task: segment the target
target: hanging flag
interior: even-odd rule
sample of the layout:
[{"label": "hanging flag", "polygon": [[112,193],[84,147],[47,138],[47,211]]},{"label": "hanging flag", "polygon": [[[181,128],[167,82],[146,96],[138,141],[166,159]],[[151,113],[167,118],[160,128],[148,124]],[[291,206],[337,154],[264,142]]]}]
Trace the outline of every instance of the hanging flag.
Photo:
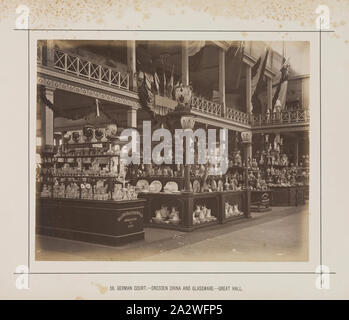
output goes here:
[{"label": "hanging flag", "polygon": [[262,92],[264,87],[263,84],[264,73],[266,68],[266,64],[267,62],[270,49],[267,47],[265,51],[261,57],[257,60],[256,64],[252,67],[251,72],[251,99],[252,109],[254,113],[260,113],[262,109],[262,104],[259,98],[259,94]]},{"label": "hanging flag", "polygon": [[[172,97],[170,97],[174,100],[176,100],[175,97],[175,90],[173,90],[172,93]],[[177,80],[176,85],[175,83],[174,88],[178,87],[180,84],[179,80]]]},{"label": "hanging flag", "polygon": [[160,94],[160,80],[156,71],[155,72],[153,77],[154,79],[154,90],[155,94]]},{"label": "hanging flag", "polygon": [[170,80],[168,84],[167,85],[167,96],[168,98],[172,98],[172,94],[174,86],[174,66],[173,64],[172,68]]},{"label": "hanging flag", "polygon": [[140,103],[144,109],[150,113],[152,113],[152,111],[150,106],[153,101],[154,97],[152,92],[151,89],[151,83],[149,80],[149,76],[144,72],[140,72],[140,76],[143,75],[143,79],[141,79],[141,84],[138,89],[138,92]]},{"label": "hanging flag", "polygon": [[289,60],[288,58],[286,62],[285,56],[283,59],[283,64],[280,70],[280,74],[278,74],[275,78],[273,82],[275,83],[276,87],[276,89],[273,97],[272,104],[273,108],[275,107],[277,100],[281,101],[279,105],[281,110],[285,110],[286,100],[287,88],[288,80],[288,76],[290,64],[289,65]]},{"label": "hanging flag", "polygon": [[251,96],[253,96],[254,95],[256,91],[259,92],[263,84],[263,78],[269,53],[269,48],[267,47],[263,54],[259,58],[251,70]]},{"label": "hanging flag", "polygon": [[167,95],[166,94],[167,81],[166,80],[166,74],[164,70],[163,73],[163,90],[164,88],[163,92],[163,96]]},{"label": "hanging flag", "polygon": [[225,72],[226,76],[226,86],[227,92],[230,92],[239,89],[240,85],[240,81],[243,63],[244,49],[244,41],[240,41],[235,45],[234,45],[228,50],[226,58],[226,68]]}]

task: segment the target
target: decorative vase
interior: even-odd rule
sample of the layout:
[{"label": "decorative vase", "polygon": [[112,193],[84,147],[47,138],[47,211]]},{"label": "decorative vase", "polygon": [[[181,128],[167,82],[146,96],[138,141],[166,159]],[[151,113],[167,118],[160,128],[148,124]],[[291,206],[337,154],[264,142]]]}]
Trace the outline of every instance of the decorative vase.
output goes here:
[{"label": "decorative vase", "polygon": [[181,83],[181,85],[176,87],[175,90],[175,100],[181,105],[187,105],[191,101],[192,93],[192,87],[190,86],[183,86]]}]

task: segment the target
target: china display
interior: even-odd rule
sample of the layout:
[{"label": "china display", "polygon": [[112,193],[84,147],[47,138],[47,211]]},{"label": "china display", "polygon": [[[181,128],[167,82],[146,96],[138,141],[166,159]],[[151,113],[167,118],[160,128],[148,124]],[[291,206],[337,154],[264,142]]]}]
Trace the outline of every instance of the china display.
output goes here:
[{"label": "china display", "polygon": [[42,156],[42,162],[37,172],[38,182],[38,190],[41,198],[63,199],[106,200],[120,201],[137,199],[139,189],[132,185],[126,180],[127,172],[127,166],[123,164],[120,158],[120,152],[122,144],[115,135],[116,128],[110,126],[100,129],[87,126],[81,131],[68,132],[63,135],[63,144],[59,146],[57,154],[51,155]]},{"label": "china display", "polygon": [[114,124],[103,128],[94,128],[88,125],[81,130],[63,133],[63,143],[59,146],[56,154],[43,154],[40,166],[37,171],[37,188],[38,194],[36,221],[38,233],[51,236],[110,245],[119,245],[130,241],[144,239],[143,220],[145,200],[138,198],[139,189],[126,180],[127,168],[120,160],[120,151],[122,144],[116,136],[117,128]]}]

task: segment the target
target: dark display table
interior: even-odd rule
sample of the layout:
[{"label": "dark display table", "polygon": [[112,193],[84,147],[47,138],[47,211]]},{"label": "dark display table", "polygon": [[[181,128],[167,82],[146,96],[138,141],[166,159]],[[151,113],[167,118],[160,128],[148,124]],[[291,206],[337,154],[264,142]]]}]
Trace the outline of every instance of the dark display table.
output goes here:
[{"label": "dark display table", "polygon": [[[225,191],[223,192],[219,192],[220,202],[220,223],[223,223],[245,217],[246,218],[250,217],[250,191]],[[225,208],[227,202],[231,206],[237,205],[239,210],[244,214],[241,215],[235,215],[231,216],[227,215]]]},{"label": "dark display table", "polygon": [[71,199],[40,199],[37,201],[36,224],[36,229],[39,234],[74,240],[96,243],[115,246],[136,240],[140,240],[144,239],[143,221],[143,213],[146,200],[141,199],[126,201],[110,201]]},{"label": "dark display table", "polygon": [[259,212],[271,210],[270,208],[272,199],[272,192],[271,190],[263,191],[258,191],[255,190],[251,191],[251,211],[255,212]]},{"label": "dark display table", "polygon": [[[180,192],[182,193],[142,193],[138,196],[147,200],[147,204],[144,213],[144,224],[147,226],[180,230],[183,231],[191,231],[203,227],[220,223],[224,223],[233,219],[249,217],[249,204],[248,206],[249,193],[242,191],[235,192],[231,191],[225,191],[221,192],[191,193]],[[162,222],[155,219],[155,212],[165,207],[170,212],[174,208],[179,212],[179,221],[172,221],[169,219],[164,219]],[[204,207],[211,210],[211,215],[215,220],[195,222],[193,216],[194,211],[199,207]],[[239,210],[245,214],[228,218],[225,215],[225,201],[232,205],[238,205]]]},{"label": "dark display table", "polygon": [[302,187],[270,187],[270,188],[272,192],[272,206],[294,206],[301,205],[305,204],[304,191],[304,187],[300,186]]}]

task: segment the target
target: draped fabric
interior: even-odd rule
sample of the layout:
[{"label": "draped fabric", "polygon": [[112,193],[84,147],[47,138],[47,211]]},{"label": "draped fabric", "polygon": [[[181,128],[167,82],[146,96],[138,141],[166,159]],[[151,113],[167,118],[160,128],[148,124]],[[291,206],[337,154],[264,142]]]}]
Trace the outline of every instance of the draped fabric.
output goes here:
[{"label": "draped fabric", "polygon": [[188,55],[189,57],[193,56],[199,52],[205,45],[205,41],[188,41]]},{"label": "draped fabric", "polygon": [[92,63],[110,67],[110,68],[114,68],[122,72],[127,72],[128,70],[127,66],[125,62],[120,60],[124,57],[120,53],[117,57],[107,46],[103,47],[96,51],[96,47],[90,44],[85,43],[80,45],[78,41],[76,45],[63,40],[55,40],[55,45],[57,48],[73,55],[92,62]]},{"label": "draped fabric", "polygon": [[259,95],[262,91],[263,89],[263,80],[269,53],[269,48],[266,48],[265,52],[262,55],[257,61],[255,65],[252,67],[251,74],[251,103],[253,108],[253,112],[256,113],[260,113],[262,109],[262,104],[260,100]]},{"label": "draped fabric", "polygon": [[232,92],[240,89],[240,81],[243,63],[244,47],[244,41],[237,41],[232,45],[227,52],[225,62],[226,88],[227,92]]},{"label": "draped fabric", "polygon": [[280,109],[283,110],[285,109],[287,92],[288,80],[289,66],[290,68],[289,61],[288,59],[287,62],[284,56],[283,60],[283,64],[280,70],[280,72],[275,78],[273,81],[273,86],[275,86],[275,91],[273,97],[272,103],[273,109],[275,106],[278,99],[280,102]]},{"label": "draped fabric", "polygon": [[269,48],[267,48],[263,54],[259,58],[254,66],[252,67],[251,72],[251,94],[254,95],[255,91],[259,91],[262,85],[263,79],[264,74],[268,57],[269,53]]}]

